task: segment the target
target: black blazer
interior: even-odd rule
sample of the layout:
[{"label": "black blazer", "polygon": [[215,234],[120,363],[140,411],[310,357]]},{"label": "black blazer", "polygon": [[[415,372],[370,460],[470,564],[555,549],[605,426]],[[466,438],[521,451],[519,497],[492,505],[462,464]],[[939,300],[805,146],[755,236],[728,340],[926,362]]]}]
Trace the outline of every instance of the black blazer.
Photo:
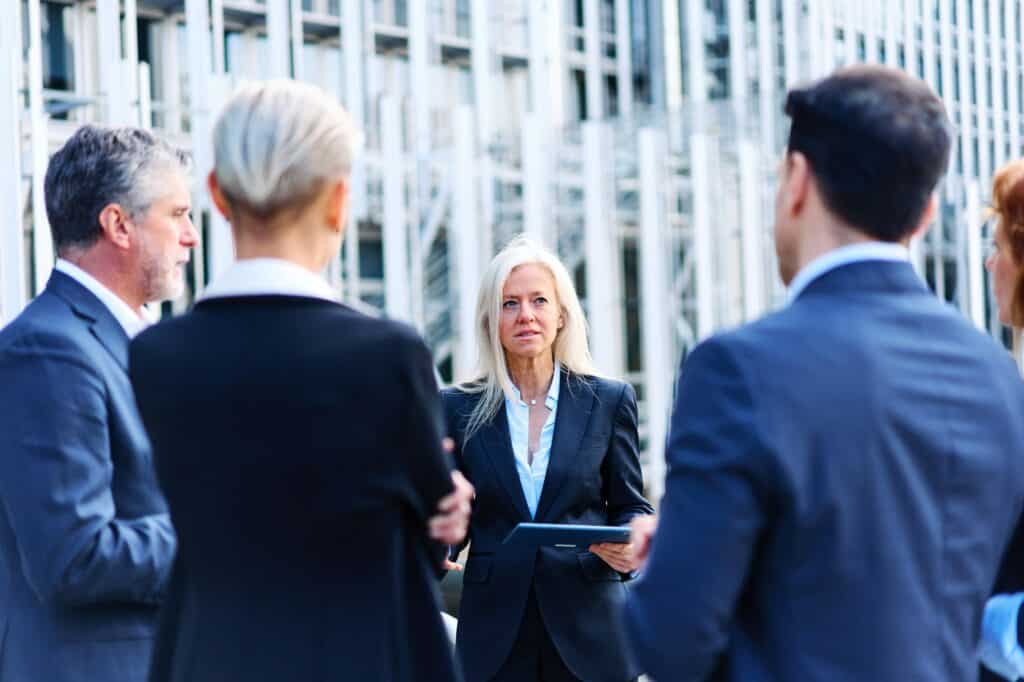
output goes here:
[{"label": "black blazer", "polygon": [[451,491],[450,466],[440,447],[441,414],[429,351],[413,330],[394,322],[370,318],[341,305],[317,299],[285,296],[255,296],[201,301],[191,313],[149,329],[131,343],[130,370],[142,418],[150,434],[158,472],[180,540],[178,560],[160,630],[150,679],[156,682],[388,680],[456,679],[454,662],[441,619],[434,571],[445,550],[428,542],[427,521],[441,497]]},{"label": "black blazer", "polygon": [[[1016,593],[1024,591],[1024,517],[1021,516],[1011,537],[1002,561],[992,594],[1009,593]],[[979,682],[1005,682],[1003,678],[983,666]],[[1021,609],[1018,615],[1017,627],[1018,631],[1018,642],[1024,647],[1024,609]]]},{"label": "black blazer", "polygon": [[562,373],[550,461],[535,518],[531,520],[517,473],[504,406],[493,419],[465,442],[466,420],[480,396],[451,388],[442,392],[448,429],[456,442],[456,464],[477,489],[469,535],[470,551],[463,579],[464,586],[459,615],[457,647],[467,681],[486,680],[495,674],[506,659],[515,640],[532,585],[546,627],[565,664],[579,677],[587,681],[625,680],[638,674],[629,658],[614,614],[626,596],[622,576],[589,551],[546,548],[536,551],[512,550],[500,543],[517,523],[527,521],[574,524],[625,525],[635,516],[654,512],[643,496],[638,451],[636,398],[632,387],[621,382]]}]

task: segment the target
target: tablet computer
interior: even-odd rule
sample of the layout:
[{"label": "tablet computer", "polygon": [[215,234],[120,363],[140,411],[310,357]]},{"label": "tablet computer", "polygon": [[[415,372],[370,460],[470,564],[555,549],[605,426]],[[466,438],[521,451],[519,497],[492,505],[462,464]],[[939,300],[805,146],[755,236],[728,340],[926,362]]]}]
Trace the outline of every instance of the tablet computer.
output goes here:
[{"label": "tablet computer", "polygon": [[520,523],[503,539],[503,544],[522,546],[540,547],[545,546],[565,548],[577,548],[586,549],[589,545],[599,543],[617,543],[624,544],[630,541],[630,527],[531,523]]}]

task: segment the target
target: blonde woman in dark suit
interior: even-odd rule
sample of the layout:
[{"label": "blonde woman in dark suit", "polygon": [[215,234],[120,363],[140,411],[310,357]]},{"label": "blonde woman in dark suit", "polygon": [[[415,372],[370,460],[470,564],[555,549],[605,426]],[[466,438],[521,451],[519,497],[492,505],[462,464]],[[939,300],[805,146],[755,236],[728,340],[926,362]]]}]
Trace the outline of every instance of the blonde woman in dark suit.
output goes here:
[{"label": "blonde woman in dark suit", "polygon": [[443,393],[449,432],[455,439],[457,466],[476,487],[456,646],[467,681],[575,680],[624,682],[637,676],[618,629],[614,614],[625,596],[624,582],[636,567],[631,545],[602,544],[581,549],[546,548],[521,550],[501,543],[518,522],[623,525],[653,510],[644,497],[638,450],[636,397],[631,385],[598,376],[592,365],[582,310],[568,272],[553,254],[525,239],[517,239],[496,256],[487,269],[479,295],[477,335],[481,368],[470,381]]}]

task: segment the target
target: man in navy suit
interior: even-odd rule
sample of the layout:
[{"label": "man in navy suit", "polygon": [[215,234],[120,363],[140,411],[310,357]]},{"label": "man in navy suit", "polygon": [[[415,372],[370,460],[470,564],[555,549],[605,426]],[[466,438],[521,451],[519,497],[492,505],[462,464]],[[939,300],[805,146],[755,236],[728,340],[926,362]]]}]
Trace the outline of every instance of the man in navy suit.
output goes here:
[{"label": "man in navy suit", "polygon": [[182,294],[183,269],[198,236],[191,222],[186,157],[143,130],[81,127],[51,159],[45,181],[46,207],[59,260],[44,291],[0,333],[0,678],[0,682],[126,682],[146,679],[157,607],[164,595],[177,542],[152,467],[149,443],[138,414],[127,373],[128,339],[146,324],[142,305]]},{"label": "man in navy suit", "polygon": [[642,668],[657,680],[828,681],[974,680],[978,674],[976,650],[981,614],[1024,494],[1024,388],[1007,353],[932,295],[908,262],[908,240],[928,227],[937,208],[933,192],[948,163],[951,133],[941,102],[924,83],[893,69],[863,66],[846,69],[789,96],[786,106],[792,125],[776,203],[776,251],[790,300],[781,311],[702,343],[685,359],[666,453],[669,468],[657,531],[645,520],[635,522],[635,540],[650,555],[625,609],[625,625]]}]

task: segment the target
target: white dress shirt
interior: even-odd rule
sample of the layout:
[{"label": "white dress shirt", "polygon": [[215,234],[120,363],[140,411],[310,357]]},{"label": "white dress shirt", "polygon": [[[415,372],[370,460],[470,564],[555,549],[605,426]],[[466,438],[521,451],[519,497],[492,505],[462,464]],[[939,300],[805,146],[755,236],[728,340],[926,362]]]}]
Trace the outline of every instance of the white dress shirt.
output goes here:
[{"label": "white dress shirt", "polygon": [[281,295],[315,298],[337,302],[338,296],[332,288],[321,276],[287,260],[271,258],[258,258],[235,261],[229,266],[207,287],[198,300],[244,296]]},{"label": "white dress shirt", "polygon": [[537,451],[534,452],[532,462],[529,457],[529,407],[522,399],[520,391],[513,385],[514,395],[505,397],[505,408],[508,421],[512,448],[515,456],[516,468],[531,517],[535,517],[549,462],[555,423],[560,386],[560,365],[556,361],[552,379],[545,401],[546,406],[550,412],[541,430]]},{"label": "white dress shirt", "polygon": [[871,241],[839,247],[824,254],[806,265],[799,271],[790,284],[787,296],[789,302],[794,301],[811,282],[830,271],[841,266],[857,262],[876,260],[881,261],[900,261],[909,262],[910,256],[909,251],[903,244],[877,241]]},{"label": "white dress shirt", "polygon": [[145,307],[141,308],[141,313],[135,311],[117,295],[84,270],[66,260],[58,258],[54,269],[72,278],[92,293],[101,301],[123,328],[128,337],[132,338],[148,326],[154,321]]}]

